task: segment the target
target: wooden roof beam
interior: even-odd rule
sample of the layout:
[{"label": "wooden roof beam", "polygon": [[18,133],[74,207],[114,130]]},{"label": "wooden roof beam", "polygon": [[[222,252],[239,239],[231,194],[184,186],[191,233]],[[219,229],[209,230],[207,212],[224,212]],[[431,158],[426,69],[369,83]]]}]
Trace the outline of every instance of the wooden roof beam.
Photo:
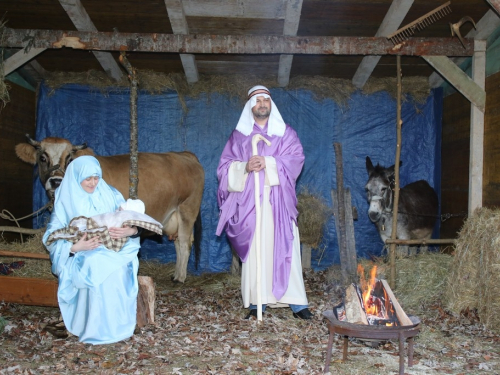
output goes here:
[{"label": "wooden roof beam", "polygon": [[[473,29],[466,35],[466,38],[472,38],[480,40],[486,40],[492,32],[496,30],[500,25],[500,18],[493,10],[489,10],[477,23],[476,26],[477,30]],[[437,72],[433,72],[429,77],[429,83],[430,87],[435,88],[440,86],[444,81],[442,77]],[[464,57],[459,57],[458,58],[454,58],[450,59],[457,65],[459,66],[467,59]]]},{"label": "wooden roof beam", "polygon": [[[165,0],[165,3],[173,32],[175,34],[180,34],[185,35],[189,34],[189,30],[183,7],[183,2],[180,0]],[[199,81],[199,76],[195,56],[191,54],[180,54],[180,58],[183,66],[186,77],[188,83],[193,83]]]},{"label": "wooden roof beam", "polygon": [[[484,112],[485,108],[486,94],[484,88],[479,85],[464,72],[446,56],[421,56],[442,75],[460,92],[475,106],[481,111]],[[475,41],[476,49],[475,53],[476,59],[481,62],[475,62],[476,70],[476,75],[479,74],[477,69],[482,69],[482,73],[484,76],[485,64],[485,59],[486,41],[482,40]]]},{"label": "wooden roof beam", "polygon": [[[68,15],[78,31],[97,31],[97,30],[85,9],[79,0],[58,0]],[[92,51],[94,55],[106,73],[112,78],[118,82],[123,76],[122,71],[113,57],[109,52]]]},{"label": "wooden roof beam", "polygon": [[299,37],[285,36],[237,35],[209,35],[203,34],[183,35],[144,33],[94,32],[30,29],[18,29],[4,28],[4,39],[0,43],[0,47],[13,48],[23,48],[29,45],[32,48],[47,48],[56,49],[65,47],[84,50],[142,52],[152,52],[202,54],[307,54],[330,55],[382,55],[441,56],[472,56],[474,49],[472,40],[465,40],[465,49],[457,38],[412,38],[400,44],[396,45],[382,37],[344,37],[322,36]]},{"label": "wooden roof beam", "polygon": [[28,50],[30,51],[21,50],[17,52],[8,58],[4,62],[4,75],[6,76],[16,70],[22,66],[27,63],[36,56],[46,50],[46,48],[32,48]]},{"label": "wooden roof beam", "polygon": [[498,14],[500,15],[500,0],[486,0],[495,10],[497,13]]},{"label": "wooden roof beam", "polygon": [[[288,0],[286,4],[286,9],[284,25],[283,35],[288,36],[296,36],[300,20],[302,6],[303,0]],[[280,56],[278,72],[278,84],[280,87],[284,87],[288,85],[293,58],[293,55],[286,55],[284,54]]]},{"label": "wooden roof beam", "polygon": [[[35,60],[28,62],[28,60],[38,54],[36,50],[32,48],[33,55],[27,59],[24,55],[31,55],[29,54],[25,54],[23,50],[19,51],[4,49],[3,52],[5,60],[4,61],[4,74],[6,76],[15,71],[27,82],[33,87],[36,87],[38,82],[45,76],[46,72],[44,68]],[[40,49],[43,51],[46,49]]]},{"label": "wooden roof beam", "polygon": [[285,19],[285,13],[286,3],[290,0],[269,0],[256,2],[255,0],[182,0],[185,14],[192,17],[210,17],[233,18],[275,19]]},{"label": "wooden roof beam", "polygon": [[[414,0],[393,0],[393,1],[378,30],[375,36],[378,37],[385,37],[396,31],[401,24],[413,3]],[[353,85],[359,88],[363,87],[369,78],[382,56],[373,55],[364,57],[355,74],[352,81]]]}]

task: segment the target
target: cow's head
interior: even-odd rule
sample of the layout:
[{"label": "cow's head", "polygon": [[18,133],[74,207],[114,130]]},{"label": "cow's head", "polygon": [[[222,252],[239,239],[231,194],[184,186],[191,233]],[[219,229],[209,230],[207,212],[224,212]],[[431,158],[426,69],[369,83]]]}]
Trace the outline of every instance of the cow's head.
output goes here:
[{"label": "cow's head", "polygon": [[15,146],[15,150],[18,157],[22,160],[33,165],[37,165],[40,179],[45,189],[49,199],[53,200],[55,190],[60,184],[65,173],[67,167],[72,160],[79,156],[86,155],[94,155],[92,149],[88,148],[86,144],[78,145],[73,145],[66,139],[54,137],[49,137],[39,142],[34,140],[27,134],[28,143],[21,143]]}]

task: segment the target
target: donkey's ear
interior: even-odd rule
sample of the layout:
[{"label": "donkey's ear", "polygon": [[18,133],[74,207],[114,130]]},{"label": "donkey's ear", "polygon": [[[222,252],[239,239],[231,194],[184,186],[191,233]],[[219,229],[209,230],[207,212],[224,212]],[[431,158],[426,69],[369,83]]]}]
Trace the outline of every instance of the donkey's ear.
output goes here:
[{"label": "donkey's ear", "polygon": [[369,156],[367,156],[366,159],[366,168],[369,175],[373,172],[374,168],[374,167]]},{"label": "donkey's ear", "polygon": [[[386,169],[386,173],[389,179],[390,178],[394,178],[395,176],[395,165],[392,165],[392,166]],[[402,161],[400,161],[399,165],[401,168],[402,164]]]}]

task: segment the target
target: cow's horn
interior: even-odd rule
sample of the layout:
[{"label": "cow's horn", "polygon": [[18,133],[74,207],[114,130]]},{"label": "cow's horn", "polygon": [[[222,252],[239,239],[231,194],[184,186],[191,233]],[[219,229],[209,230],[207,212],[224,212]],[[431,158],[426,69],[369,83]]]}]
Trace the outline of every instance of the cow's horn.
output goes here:
[{"label": "cow's horn", "polygon": [[84,144],[78,145],[73,146],[73,151],[77,151],[79,150],[86,149],[87,147],[87,143],[82,143]]},{"label": "cow's horn", "polygon": [[26,134],[25,135],[29,144],[36,148],[40,147],[40,142],[33,140],[28,133]]}]

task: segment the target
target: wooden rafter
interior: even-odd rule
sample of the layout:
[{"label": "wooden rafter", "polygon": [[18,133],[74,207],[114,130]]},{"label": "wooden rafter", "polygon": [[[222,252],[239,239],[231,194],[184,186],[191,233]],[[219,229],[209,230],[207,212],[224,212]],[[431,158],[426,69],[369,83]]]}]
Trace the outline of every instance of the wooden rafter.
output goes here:
[{"label": "wooden rafter", "polygon": [[41,53],[47,49],[45,48],[31,48],[29,51],[21,50],[17,52],[4,61],[4,75],[6,76],[19,68]]},{"label": "wooden rafter", "polygon": [[183,5],[184,11],[187,16],[198,17],[211,17],[234,18],[276,19],[285,19],[285,3],[289,0],[272,0],[260,1],[257,6],[255,0],[183,0]]},{"label": "wooden rafter", "polygon": [[203,34],[187,35],[160,34],[154,33],[85,32],[73,31],[29,29],[14,29],[6,28],[0,46],[11,48],[22,48],[29,44],[34,48],[70,48],[86,50],[111,51],[180,53],[219,54],[307,54],[330,55],[403,55],[420,56],[424,55],[433,56],[471,56],[473,52],[473,41],[467,40],[464,49],[458,38],[413,38],[395,46],[385,38],[379,37],[345,37],[313,36],[309,37],[238,35],[207,35]]},{"label": "wooden rafter", "polygon": [[484,112],[486,96],[484,89],[482,89],[464,72],[447,57],[445,56],[423,56],[426,61],[443,76],[459,91],[470,101]]},{"label": "wooden rafter", "polygon": [[498,14],[500,15],[500,0],[486,0],[495,10],[497,13]]},{"label": "wooden rafter", "polygon": [[[284,26],[283,35],[288,36],[296,36],[298,30],[303,0],[288,0],[286,4],[286,9]],[[293,58],[293,55],[280,55],[278,74],[278,82],[279,86],[284,87],[288,85]]]},{"label": "wooden rafter", "polygon": [[[97,31],[97,30],[85,9],[79,0],[58,0],[72,21],[78,31]],[[120,68],[110,53],[108,52],[93,51],[94,55],[99,62],[106,73],[115,80],[118,81],[122,78],[123,74]]]},{"label": "wooden rafter", "polygon": [[[174,34],[180,34],[185,35],[189,34],[189,30],[183,6],[183,2],[180,0],[165,0],[165,2],[172,29]],[[186,75],[187,82],[192,83],[199,81],[199,76],[195,56],[191,54],[180,54],[180,58]]]},{"label": "wooden rafter", "polygon": [[[408,12],[414,0],[393,0],[391,5],[375,36],[380,37],[385,37],[396,31]],[[363,87],[369,78],[382,56],[373,55],[364,57],[355,74],[352,81],[353,85],[359,88]]]},{"label": "wooden rafter", "polygon": [[[466,38],[472,38],[482,40],[486,40],[490,35],[494,31],[500,26],[500,18],[494,11],[490,10],[477,22],[476,26],[477,30],[473,29],[466,35]],[[430,87],[435,88],[440,86],[444,81],[442,77],[436,72],[433,72],[429,77],[429,83]],[[455,64],[459,66],[465,61],[466,57],[458,57],[451,59]]]}]

